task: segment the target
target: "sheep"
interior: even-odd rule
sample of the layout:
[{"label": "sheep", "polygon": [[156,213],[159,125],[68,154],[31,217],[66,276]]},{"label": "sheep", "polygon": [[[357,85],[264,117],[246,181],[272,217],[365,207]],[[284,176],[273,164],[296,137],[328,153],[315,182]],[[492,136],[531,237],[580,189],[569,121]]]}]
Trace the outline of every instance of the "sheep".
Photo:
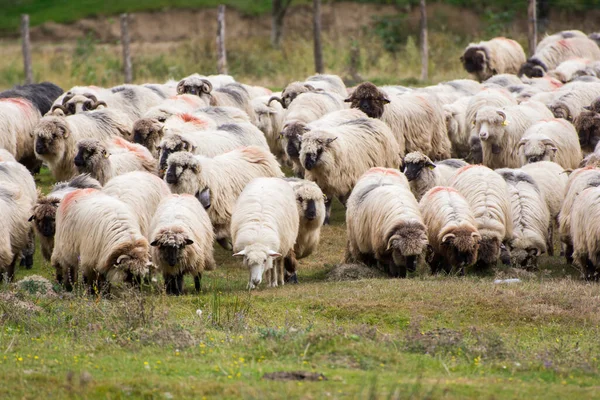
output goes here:
[{"label": "sheep", "polygon": [[487,41],[483,41],[477,44],[471,43],[465,50],[460,59],[466,71],[475,76],[478,81],[481,82],[496,74],[513,74],[518,72],[521,65],[527,60],[523,49],[519,43],[513,40],[502,37],[498,37]]},{"label": "sheep", "polygon": [[81,113],[65,117],[47,116],[42,118],[34,130],[35,140],[35,155],[47,164],[55,180],[68,180],[78,173],[73,161],[76,154],[76,144],[80,139],[93,138],[105,141],[114,136],[128,135],[131,130],[131,125],[123,118],[121,113],[107,110],[101,110]]},{"label": "sheep", "polygon": [[301,165],[307,172],[307,179],[314,181],[323,191],[327,197],[326,206],[327,211],[326,224],[329,220],[332,200],[335,195],[344,204],[356,182],[368,169],[378,166],[392,168],[397,168],[401,163],[401,155],[396,141],[388,126],[383,121],[367,118],[362,118],[345,122],[337,126],[312,130],[302,137],[300,156]]},{"label": "sheep", "polygon": [[106,194],[118,199],[127,205],[135,216],[140,228],[142,235],[148,238],[151,220],[160,202],[166,197],[170,195],[169,189],[165,182],[153,174],[142,171],[135,171],[114,177],[103,187],[102,191]]},{"label": "sheep", "polygon": [[206,212],[195,197],[188,195],[172,195],[167,197],[160,203],[152,220],[150,232],[152,262],[163,275],[167,294],[183,295],[183,278],[185,274],[191,274],[194,278],[196,292],[200,291],[201,276],[203,271],[215,270],[216,264],[213,254],[214,235],[210,220]]},{"label": "sheep", "polygon": [[45,115],[50,109],[53,102],[64,92],[61,88],[54,84],[49,82],[44,82],[37,84],[33,84],[17,85],[11,89],[1,92],[0,93],[0,99],[20,98],[28,100],[39,111],[40,115]]},{"label": "sheep", "polygon": [[296,178],[284,178],[293,189],[296,197],[296,202],[299,218],[299,226],[298,235],[294,247],[294,257],[289,259],[284,259],[285,273],[285,282],[292,282],[297,283],[296,271],[297,267],[296,263],[287,262],[293,260],[301,259],[310,255],[317,249],[320,238],[321,228],[324,222],[326,213],[325,206],[325,198],[320,188],[313,182]]},{"label": "sheep", "polygon": [[[62,116],[71,115],[82,111],[82,103],[87,101],[93,99],[92,103],[88,104],[90,105],[97,101],[99,98],[103,99],[111,95],[110,89],[103,88],[95,86],[75,86],[58,96],[54,101],[49,109],[44,115],[51,115]],[[81,96],[78,101],[73,102],[71,107],[66,106],[68,102],[76,96]],[[107,106],[101,103],[98,105]]]},{"label": "sheep", "polygon": [[54,246],[55,225],[56,213],[61,200],[67,194],[78,189],[92,188],[98,190],[102,189],[100,183],[86,174],[75,176],[70,182],[63,182],[55,184],[48,195],[39,197],[32,209],[32,214],[28,221],[33,221],[34,230],[40,242],[43,257],[46,261],[50,261],[51,256]]},{"label": "sheep", "polygon": [[396,97],[387,95],[370,82],[365,82],[358,86],[346,101],[351,103],[351,108],[358,108],[370,117],[380,119],[388,125],[399,142],[402,136],[406,152],[420,151],[434,160],[446,159],[451,157],[451,143],[447,135],[443,110],[434,95],[426,94],[406,94]]},{"label": "sheep", "polygon": [[284,109],[289,108],[293,100],[301,94],[306,93],[325,93],[336,94],[343,97],[347,95],[346,87],[339,76],[333,75],[318,74],[308,78],[305,82],[293,82],[287,85],[285,89],[282,91],[281,96],[272,96],[267,103],[269,104],[273,101],[279,102]]},{"label": "sheep", "polygon": [[178,94],[188,93],[192,95],[199,96],[208,89],[210,91],[208,86],[210,85],[210,89],[214,88],[215,89],[231,84],[236,83],[235,79],[231,76],[222,74],[218,75],[205,76],[195,73],[182,79],[177,83],[176,88]]},{"label": "sheep", "polygon": [[564,253],[568,263],[572,263],[573,259],[573,246],[571,234],[571,216],[576,198],[584,190],[589,187],[595,187],[600,186],[600,169],[590,166],[578,169],[572,172],[569,176],[565,190],[565,195],[558,218],[559,234],[560,241],[564,246]]},{"label": "sheep", "polygon": [[598,249],[598,239],[600,232],[598,225],[598,219],[600,216],[600,188],[596,187],[588,187],[581,192],[574,202],[571,218],[570,234],[573,244],[573,257],[578,267],[582,270],[584,279],[597,281],[600,276],[600,249]]},{"label": "sheep", "polygon": [[513,236],[507,242],[508,250],[511,255],[511,265],[527,268],[537,268],[537,260],[540,255],[547,252],[548,235],[550,228],[550,213],[542,193],[532,176],[520,170],[500,169],[495,171],[502,176],[507,183],[508,195],[510,202],[513,227]]},{"label": "sheep", "polygon": [[90,93],[84,93],[82,94],[67,94],[62,100],[62,104],[54,104],[51,109],[50,115],[59,116],[64,116],[73,115],[82,112],[95,110],[101,108],[107,107],[106,101],[98,100],[94,94]]},{"label": "sheep", "polygon": [[546,161],[540,161],[521,166],[520,170],[531,176],[539,188],[550,214],[551,223],[548,235],[548,244],[547,242],[548,255],[554,256],[554,225],[558,228],[558,218],[565,195],[568,177],[562,167],[554,162]]},{"label": "sheep", "polygon": [[586,34],[578,30],[564,30],[566,31],[561,31],[551,35],[547,35],[537,44],[536,49],[537,50],[541,49],[560,40],[565,39],[576,37],[586,37]]},{"label": "sheep", "polygon": [[466,199],[455,188],[438,186],[431,189],[424,195],[419,204],[422,217],[427,230],[427,236],[430,249],[428,256],[428,262],[434,274],[443,269],[449,274],[454,268],[459,274],[464,274],[466,268],[472,266],[477,262],[481,236],[476,227],[475,217]]},{"label": "sheep", "polygon": [[418,202],[427,191],[436,186],[447,186],[454,173],[460,168],[469,165],[462,160],[456,159],[450,159],[441,161],[434,163],[426,156],[419,152],[413,152],[406,155],[403,161],[404,174],[408,180],[411,190]]},{"label": "sheep", "polygon": [[594,41],[584,36],[573,36],[562,39],[550,41],[542,46],[537,48],[535,54],[524,63],[519,70],[518,75],[530,77],[542,77],[549,71],[556,68],[561,63],[571,58],[586,58],[592,60],[600,60],[600,49]]},{"label": "sheep", "polygon": [[229,241],[231,234],[229,229],[233,207],[236,200],[246,185],[253,179],[259,177],[284,177],[274,156],[266,149],[255,146],[250,146],[235,150],[210,158],[203,156],[195,156],[186,152],[178,152],[170,155],[167,162],[165,180],[172,192],[181,194],[185,193],[197,196],[208,212],[211,221],[214,227],[217,242],[226,249],[230,249]]},{"label": "sheep", "polygon": [[[590,153],[586,155],[579,165],[579,169],[587,166],[591,166],[600,167],[600,143],[598,143],[595,147],[593,152]],[[0,157],[1,159],[1,154]]]},{"label": "sheep", "polygon": [[74,159],[75,166],[80,174],[89,173],[91,177],[98,180],[101,185],[105,185],[109,180],[116,176],[133,171],[145,171],[151,173],[156,173],[156,161],[145,147],[125,141],[124,139],[115,136],[108,145],[103,144],[99,139],[86,139],[80,140],[77,144],[77,153]]},{"label": "sheep", "polygon": [[518,150],[522,165],[529,163],[534,163],[540,161],[554,161],[566,169],[573,169],[577,168],[582,158],[582,154],[578,136],[573,125],[563,119],[553,119],[536,122],[526,130],[518,144]]},{"label": "sheep", "polygon": [[263,133],[272,152],[282,164],[288,162],[288,158],[282,144],[281,133],[283,129],[284,117],[285,117],[283,107],[278,103],[269,103],[269,96],[261,96],[252,100],[252,105],[257,118],[257,126]]},{"label": "sheep", "polygon": [[78,189],[66,195],[61,202],[56,213],[56,226],[55,245],[51,258],[51,263],[56,272],[57,281],[65,286],[66,290],[72,290],[73,286],[78,280],[79,270],[81,270],[84,281],[90,288],[99,287],[105,283],[113,283],[124,280],[132,283],[149,274],[149,245],[147,239],[141,234],[138,222],[129,207],[119,200],[94,189]]},{"label": "sheep", "polygon": [[266,139],[260,130],[255,126],[249,123],[231,124],[222,125],[214,130],[206,130],[183,134],[176,134],[166,135],[158,146],[159,152],[159,176],[164,176],[164,171],[166,170],[168,157],[175,152],[186,151],[196,155],[201,155],[209,157],[213,157],[243,146],[257,146],[267,150],[269,149]]},{"label": "sheep", "polygon": [[513,237],[513,228],[510,204],[507,195],[508,191],[506,183],[501,176],[486,166],[476,165],[469,165],[458,170],[451,181],[451,186],[464,196],[473,212],[477,225],[477,229],[481,237],[480,247],[478,253],[478,268],[487,268],[495,265],[499,257],[505,263],[510,263],[509,254],[503,243]]},{"label": "sheep", "polygon": [[563,118],[570,122],[574,121],[584,109],[582,108],[589,104],[600,96],[600,83],[579,83],[575,82],[565,86],[561,91],[563,94],[556,98],[548,106],[556,118]]},{"label": "sheep", "polygon": [[574,119],[573,124],[578,134],[581,149],[586,153],[593,152],[600,142],[600,97],[589,106],[584,107],[584,110]]},{"label": "sheep", "polygon": [[31,201],[22,188],[9,182],[0,182],[0,217],[2,221],[0,225],[0,281],[5,280],[10,281],[14,278],[15,264],[21,253],[25,251],[30,244],[30,235],[31,227],[28,221],[28,217],[31,207]]},{"label": "sheep", "polygon": [[270,287],[280,286],[284,284],[284,265],[283,257],[290,257],[294,247],[294,243],[298,235],[299,221],[294,191],[288,183],[278,178],[256,178],[246,186],[240,195],[234,207],[231,219],[231,232],[233,240],[234,257],[243,257],[243,263],[249,270],[249,289],[257,288],[262,281],[263,273],[267,272],[267,280]]},{"label": "sheep", "polygon": [[596,63],[590,60],[581,58],[575,58],[564,61],[553,70],[548,73],[548,75],[554,77],[564,83],[569,82],[580,76],[598,76],[594,68]]},{"label": "sheep", "polygon": [[553,118],[551,112],[542,105],[534,102],[528,102],[515,106],[507,106],[500,109],[493,107],[483,107],[477,112],[475,130],[478,134],[481,141],[483,160],[483,164],[491,168],[501,168],[505,167],[516,168],[520,166],[520,160],[517,145],[527,129],[535,123],[542,120]]},{"label": "sheep", "polygon": [[190,113],[196,110],[207,106],[206,102],[197,96],[189,94],[181,94],[169,98],[165,100],[158,105],[147,110],[142,117],[142,119],[155,119],[162,123],[164,123],[167,119],[173,115],[184,113]]},{"label": "sheep", "polygon": [[443,108],[447,131],[452,147],[452,156],[455,157],[464,158],[468,156],[470,151],[469,140],[471,127],[467,124],[466,117],[467,106],[471,100],[471,96],[465,96],[460,98],[453,103],[444,105]]},{"label": "sheep", "polygon": [[370,168],[357,182],[347,202],[346,222],[348,235],[348,240],[346,262],[362,261],[367,263],[373,257],[391,277],[406,277],[407,272],[415,272],[418,259],[427,246],[427,229],[423,222],[417,201],[411,192],[406,178],[397,170],[386,168]]},{"label": "sheep", "polygon": [[39,168],[39,162],[35,159],[34,146],[34,141],[32,134],[41,117],[40,113],[33,103],[26,99],[22,98],[2,98],[0,101],[0,133],[0,147],[8,151],[16,160],[21,162],[30,169],[34,170]]},{"label": "sheep", "polygon": [[518,85],[523,84],[523,81],[517,76],[511,73],[500,74],[494,75],[488,78],[483,83],[484,88],[496,88],[498,85],[502,88],[507,88],[514,85]]},{"label": "sheep", "polygon": [[99,99],[105,101],[109,109],[113,108],[122,112],[130,118],[131,124],[143,116],[149,109],[163,102],[166,97],[165,93],[152,87],[148,87],[141,85],[133,85],[127,84],[114,87],[110,89],[110,95],[104,98]]}]

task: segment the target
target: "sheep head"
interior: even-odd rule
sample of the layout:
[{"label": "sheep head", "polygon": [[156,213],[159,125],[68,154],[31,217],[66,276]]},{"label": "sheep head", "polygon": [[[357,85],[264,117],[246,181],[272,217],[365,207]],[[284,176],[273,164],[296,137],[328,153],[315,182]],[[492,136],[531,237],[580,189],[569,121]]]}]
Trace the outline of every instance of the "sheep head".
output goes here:
[{"label": "sheep head", "polygon": [[177,94],[188,94],[195,95],[200,97],[204,94],[209,95],[213,89],[213,87],[210,81],[197,75],[193,75],[183,79],[178,83],[177,88]]},{"label": "sheep head", "polygon": [[510,264],[515,267],[519,268],[530,269],[537,269],[537,263],[538,257],[544,252],[539,249],[535,248],[528,248],[526,249],[514,247],[510,244]]},{"label": "sheep head", "polygon": [[451,266],[462,269],[475,264],[478,258],[478,252],[480,251],[481,237],[479,233],[474,229],[462,228],[458,227],[446,232],[443,234],[441,242],[442,250],[445,257],[447,259]]},{"label": "sheep head", "polygon": [[106,147],[97,139],[82,139],[77,144],[77,152],[73,162],[77,168],[79,173],[92,173],[103,164],[104,164],[110,155]]},{"label": "sheep head", "polygon": [[288,156],[293,159],[297,159],[300,154],[302,137],[305,133],[309,131],[305,124],[298,122],[290,122],[285,125],[281,134],[281,136],[287,140],[287,144],[285,148],[285,151]]},{"label": "sheep head", "polygon": [[593,111],[584,111],[578,115],[574,122],[574,125],[578,133],[580,144],[583,149],[590,149],[587,151],[593,151],[600,140],[600,114],[596,113]]},{"label": "sheep head", "polygon": [[133,136],[134,142],[140,144],[149,149],[153,156],[157,157],[157,146],[164,135],[164,125],[157,120],[144,118],[136,121],[133,126]]},{"label": "sheep head", "polygon": [[164,178],[174,193],[185,193],[194,195],[201,190],[205,189],[199,187],[199,183],[198,176],[201,171],[201,166],[199,161],[190,152],[177,152],[170,155],[167,161],[166,173]]},{"label": "sheep head", "polygon": [[70,137],[70,130],[65,118],[50,116],[48,117],[44,117],[36,127],[34,131],[35,141],[35,149],[36,155],[48,158],[59,156],[65,151],[65,145],[64,141]]},{"label": "sheep head", "polygon": [[160,178],[164,177],[167,167],[167,161],[170,155],[174,153],[183,152],[194,153],[196,146],[182,135],[175,134],[166,136],[160,143],[158,146],[158,158],[159,162],[158,167]]},{"label": "sheep head", "polygon": [[158,255],[171,267],[173,267],[179,263],[186,246],[192,245],[194,242],[182,228],[178,227],[171,228],[166,228],[162,229],[155,235],[153,240],[150,245],[158,248]]},{"label": "sheep head", "polygon": [[[415,222],[405,222],[394,228],[387,236],[387,247],[386,251],[391,252],[394,261],[396,265],[406,264],[407,261],[416,261],[416,257],[422,254],[428,244],[427,233],[427,229],[422,223],[414,221]],[[406,265],[411,270],[413,270],[413,265]],[[407,260],[412,257],[415,259]]]},{"label": "sheep head", "polygon": [[425,155],[419,152],[411,152],[405,156],[403,161],[404,167],[404,173],[408,181],[413,181],[418,179],[422,172],[424,168],[433,169],[437,166]]},{"label": "sheep head", "polygon": [[132,241],[123,243],[113,250],[108,259],[105,270],[109,270],[114,269],[124,276],[145,277],[150,271],[151,265],[149,257],[149,244],[145,238],[140,238]]},{"label": "sheep head", "polygon": [[492,145],[496,145],[501,142],[505,134],[505,128],[511,122],[507,120],[507,116],[504,110],[496,109],[493,107],[483,107],[477,112],[475,120],[475,132],[479,135],[479,139],[483,142]]},{"label": "sheep head", "polygon": [[555,118],[561,118],[571,122],[573,121],[573,115],[567,104],[566,104],[562,102],[558,102],[549,106],[550,111],[554,114]]},{"label": "sheep head", "polygon": [[481,240],[479,249],[478,260],[482,261],[485,264],[490,265],[495,264],[501,255],[501,251],[504,246],[500,240],[496,237],[483,237]]},{"label": "sheep head", "polygon": [[390,103],[390,101],[385,94],[381,91],[373,84],[369,82],[366,82],[359,85],[354,91],[349,98],[345,99],[345,102],[351,102],[351,108],[358,108],[370,117],[373,118],[381,118],[384,112],[384,106]]},{"label": "sheep head", "polygon": [[462,61],[463,66],[468,73],[476,73],[484,71],[489,68],[489,57],[487,51],[484,47],[476,46],[469,46],[465,51],[463,55],[460,58],[461,63]]},{"label": "sheep head", "polygon": [[325,215],[325,197],[321,190],[314,182],[305,181],[293,186],[296,197],[296,203],[300,219],[310,222],[316,221],[319,225],[323,222]]},{"label": "sheep head", "polygon": [[257,288],[261,283],[264,272],[273,268],[273,261],[283,255],[273,250],[262,244],[254,243],[246,247],[232,256],[237,257],[243,257],[243,263],[249,270],[249,279],[248,288],[251,289]]},{"label": "sheep head", "polygon": [[287,86],[282,92],[281,99],[275,96],[271,97],[268,103],[269,105],[272,101],[276,101],[281,104],[283,108],[287,109],[293,100],[299,95],[303,93],[321,91],[310,84],[299,82],[293,82],[287,85]]},{"label": "sheep head", "polygon": [[521,154],[522,161],[525,163],[532,163],[540,161],[554,161],[556,153],[558,149],[554,141],[549,138],[543,138],[535,140],[524,138],[518,143],[518,150]]},{"label": "sheep head", "polygon": [[34,225],[37,231],[43,236],[49,238],[54,237],[55,233],[55,224],[56,212],[60,203],[60,199],[53,197],[40,197],[33,208],[33,215],[29,218],[29,222],[34,221]]},{"label": "sheep head", "polygon": [[301,147],[299,158],[301,163],[304,168],[309,171],[324,166],[335,166],[335,158],[331,153],[331,147],[334,146],[337,137],[325,131],[312,131],[302,136]]},{"label": "sheep head", "polygon": [[540,78],[544,76],[548,71],[548,67],[541,61],[536,58],[530,58],[521,66],[517,76],[521,77],[524,75],[530,78]]}]

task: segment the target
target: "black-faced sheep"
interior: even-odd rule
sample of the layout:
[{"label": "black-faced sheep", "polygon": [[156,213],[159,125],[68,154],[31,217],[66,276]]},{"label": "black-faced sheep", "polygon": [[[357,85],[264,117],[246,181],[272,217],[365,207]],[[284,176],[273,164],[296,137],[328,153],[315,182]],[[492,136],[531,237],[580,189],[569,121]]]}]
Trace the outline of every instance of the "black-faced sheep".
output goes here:
[{"label": "black-faced sheep", "polygon": [[502,37],[498,37],[487,41],[483,41],[477,44],[470,44],[465,50],[461,57],[461,61],[466,71],[473,75],[481,82],[489,78],[494,75],[507,73],[508,74],[516,74],[519,70],[520,66],[526,61],[526,57],[522,47],[519,43],[513,40]]},{"label": "black-faced sheep", "polygon": [[563,119],[552,119],[549,120],[537,122],[526,130],[518,145],[522,165],[529,163],[534,163],[540,161],[553,161],[560,165],[566,169],[573,169],[577,168],[583,156],[580,148],[578,135],[573,126],[573,125]]},{"label": "black-faced sheep", "polygon": [[216,265],[213,254],[214,233],[208,215],[196,198],[189,195],[171,195],[163,200],[157,209],[152,221],[150,239],[152,260],[154,264],[163,275],[167,293],[176,295],[183,294],[183,278],[185,274],[191,274],[194,278],[196,291],[200,291],[200,287],[202,272],[215,269]]},{"label": "black-faced sheep", "polygon": [[458,169],[468,165],[464,160],[455,159],[451,159],[440,161],[434,163],[426,156],[419,152],[413,152],[406,155],[403,161],[404,174],[408,180],[412,192],[419,202],[423,196],[427,191],[436,186],[448,186],[453,175]]},{"label": "black-faced sheep", "polygon": [[581,147],[584,152],[590,152],[594,151],[600,141],[600,97],[597,97],[590,105],[582,107],[585,109],[576,117],[573,123],[578,133]]},{"label": "black-faced sheep", "polygon": [[287,85],[285,89],[282,91],[281,96],[273,96],[269,99],[269,103],[276,101],[280,103],[284,109],[288,109],[294,99],[295,100],[300,94],[307,93],[334,93],[340,96],[345,97],[347,94],[346,88],[340,77],[335,75],[326,75],[318,74],[308,78],[305,82],[293,82]]},{"label": "black-faced sheep", "polygon": [[347,262],[363,262],[368,265],[373,258],[391,277],[406,277],[407,272],[415,272],[418,259],[427,246],[427,230],[423,222],[417,201],[411,192],[407,180],[398,170],[385,168],[372,168],[359,179],[350,196],[347,203],[346,221],[348,234]]}]

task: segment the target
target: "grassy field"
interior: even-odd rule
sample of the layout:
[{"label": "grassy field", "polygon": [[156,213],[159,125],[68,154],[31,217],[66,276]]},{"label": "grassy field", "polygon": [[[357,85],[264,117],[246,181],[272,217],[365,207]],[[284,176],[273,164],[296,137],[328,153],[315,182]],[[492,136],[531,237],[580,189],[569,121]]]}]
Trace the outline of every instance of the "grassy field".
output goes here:
[{"label": "grassy field", "polygon": [[[324,227],[319,252],[301,262],[300,284],[246,292],[247,272],[226,252],[216,247],[218,269],[203,276],[203,293],[194,294],[192,281],[186,281],[189,294],[179,297],[167,297],[158,286],[145,287],[142,292],[122,288],[110,299],[85,295],[83,290],[42,296],[34,284],[3,286],[0,291],[0,373],[3,378],[0,398],[261,398],[366,398],[370,399],[441,398],[599,398],[600,314],[600,286],[579,281],[575,271],[558,258],[544,258],[537,274],[501,268],[484,276],[430,276],[423,267],[409,279],[371,279],[347,282],[328,281],[327,274],[343,257],[345,241],[344,210],[337,204],[332,225]],[[315,375],[314,381],[263,380],[265,373],[301,371]],[[17,279],[34,274],[52,278],[52,268],[37,255],[33,270],[18,270]],[[493,284],[495,278],[520,277],[520,284]],[[38,185],[46,190],[51,182],[46,170],[38,179]]]}]

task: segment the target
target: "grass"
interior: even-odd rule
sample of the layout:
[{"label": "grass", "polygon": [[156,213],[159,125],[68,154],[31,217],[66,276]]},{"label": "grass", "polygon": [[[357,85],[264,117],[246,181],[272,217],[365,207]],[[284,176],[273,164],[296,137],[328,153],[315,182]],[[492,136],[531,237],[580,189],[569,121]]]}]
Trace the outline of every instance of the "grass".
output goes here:
[{"label": "grass", "polygon": [[[560,258],[544,258],[537,274],[503,269],[484,276],[450,277],[429,275],[421,270],[409,279],[376,279],[347,282],[328,282],[325,275],[342,259],[345,242],[344,211],[336,203],[332,226],[324,227],[319,252],[301,262],[300,284],[246,292],[247,272],[226,252],[216,247],[217,270],[203,276],[203,293],[195,295],[191,281],[186,282],[189,295],[169,298],[157,287],[146,287],[141,293],[123,288],[111,299],[85,295],[80,291],[48,297],[33,294],[30,286],[24,289],[3,287],[0,296],[10,292],[34,310],[21,311],[13,301],[0,302],[0,373],[3,377],[0,393],[1,398],[283,398],[358,398],[381,399],[425,398],[598,398],[600,341],[599,285],[582,282]],[[303,371],[324,374],[324,381],[273,381],[262,379],[264,374],[278,371]],[[34,273],[51,279],[52,269],[37,256],[33,270],[18,270],[17,280]],[[521,277],[520,284],[493,285],[494,277]],[[46,192],[51,181],[46,170],[38,178],[38,185]]]}]

